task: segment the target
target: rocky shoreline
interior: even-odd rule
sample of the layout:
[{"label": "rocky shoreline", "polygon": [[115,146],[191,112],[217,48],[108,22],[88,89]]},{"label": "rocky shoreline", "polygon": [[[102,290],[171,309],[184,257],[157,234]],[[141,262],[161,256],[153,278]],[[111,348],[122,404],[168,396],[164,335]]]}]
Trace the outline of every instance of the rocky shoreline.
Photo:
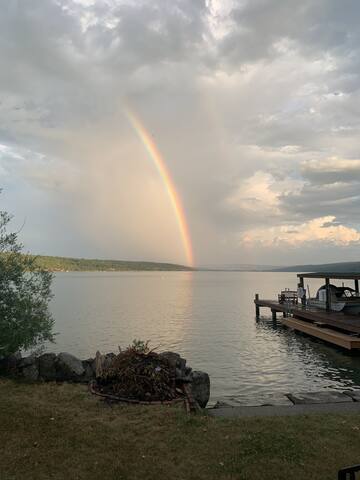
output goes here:
[{"label": "rocky shoreline", "polygon": [[[21,378],[31,382],[65,382],[88,383],[96,379],[100,370],[108,367],[116,356],[116,353],[108,353],[102,356],[98,351],[95,357],[82,360],[71,354],[66,352],[62,352],[58,354],[52,353],[44,353],[41,355],[31,355],[23,358],[20,353],[1,359],[0,360],[0,373],[17,378]],[[186,359],[182,358],[178,353],[172,352],[162,352],[159,355],[167,360],[174,369],[176,381],[188,384],[193,398],[201,408],[205,408],[209,400],[210,394],[210,380],[209,375],[205,372],[192,370],[192,368],[186,365]]]}]

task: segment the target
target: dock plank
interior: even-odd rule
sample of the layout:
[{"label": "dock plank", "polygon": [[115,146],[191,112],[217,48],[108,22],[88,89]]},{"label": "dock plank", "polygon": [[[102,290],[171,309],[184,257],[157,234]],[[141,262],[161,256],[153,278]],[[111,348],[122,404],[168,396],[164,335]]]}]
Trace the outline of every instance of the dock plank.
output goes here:
[{"label": "dock plank", "polygon": [[340,332],[329,328],[319,327],[307,321],[301,320],[297,318],[285,318],[281,319],[281,323],[286,326],[315,337],[336,345],[340,346],[349,350],[356,349],[360,349],[360,338],[356,338],[349,334]]},{"label": "dock plank", "polygon": [[339,312],[328,312],[324,310],[309,307],[303,308],[301,306],[293,305],[284,305],[272,300],[259,300],[255,303],[261,307],[267,307],[278,312],[290,312],[295,318],[303,319],[343,330],[348,332],[360,334],[360,315],[349,315]]},{"label": "dock plank", "polygon": [[349,332],[356,333],[360,333],[360,317],[358,316],[347,315],[335,312],[328,312],[324,311],[322,312],[304,309],[305,310],[298,309],[294,309],[292,312],[294,316],[314,321],[325,323],[329,326],[332,326]]}]

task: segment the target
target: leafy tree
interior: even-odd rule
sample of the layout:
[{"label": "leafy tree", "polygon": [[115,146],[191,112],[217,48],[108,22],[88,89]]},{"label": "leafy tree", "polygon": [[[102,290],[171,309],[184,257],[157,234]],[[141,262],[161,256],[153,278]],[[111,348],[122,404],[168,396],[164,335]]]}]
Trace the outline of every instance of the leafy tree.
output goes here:
[{"label": "leafy tree", "polygon": [[6,212],[0,210],[0,356],[4,357],[21,349],[29,349],[40,345],[46,341],[53,341],[53,320],[48,308],[49,302],[52,296],[51,291],[52,273],[43,270],[36,265],[36,257],[22,253],[23,245],[18,242],[18,233],[9,233],[7,227],[12,217]]}]

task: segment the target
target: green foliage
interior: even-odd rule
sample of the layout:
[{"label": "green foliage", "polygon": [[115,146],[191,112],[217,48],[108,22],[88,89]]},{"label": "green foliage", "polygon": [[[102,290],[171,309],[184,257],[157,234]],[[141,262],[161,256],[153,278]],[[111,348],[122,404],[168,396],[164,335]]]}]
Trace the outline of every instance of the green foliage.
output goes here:
[{"label": "green foliage", "polygon": [[181,265],[165,263],[134,261],[108,260],[96,259],[71,258],[67,257],[42,256],[36,256],[36,262],[39,267],[52,271],[185,271],[192,270],[191,268]]},{"label": "green foliage", "polygon": [[52,329],[53,325],[53,320],[48,308],[48,304],[51,298],[51,288],[52,274],[40,268],[37,264],[34,256],[21,253],[23,246],[18,242],[17,233],[8,233],[7,228],[11,218],[6,212],[0,211],[0,357],[8,355],[22,349],[27,349],[35,347],[46,341],[53,341]]},{"label": "green foliage", "polygon": [[150,352],[149,345],[149,340],[145,342],[145,341],[134,339],[132,345],[129,346],[127,350],[136,353],[142,354],[146,354]]}]

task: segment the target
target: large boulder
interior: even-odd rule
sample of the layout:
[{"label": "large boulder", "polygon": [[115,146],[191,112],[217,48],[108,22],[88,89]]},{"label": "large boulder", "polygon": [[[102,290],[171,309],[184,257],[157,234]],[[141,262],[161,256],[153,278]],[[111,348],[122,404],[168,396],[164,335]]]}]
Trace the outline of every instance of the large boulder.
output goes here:
[{"label": "large boulder", "polygon": [[38,358],[33,354],[22,358],[18,361],[17,366],[17,370],[18,374],[25,378],[26,380],[33,381],[38,381],[39,377]]},{"label": "large boulder", "polygon": [[55,353],[45,353],[38,358],[39,370],[39,374],[42,379],[46,381],[55,381],[57,378],[57,368],[56,370],[57,357]]},{"label": "large boulder", "polygon": [[18,364],[21,360],[21,354],[20,352],[16,352],[16,353],[9,355],[5,357],[1,357],[0,362],[0,373],[6,375],[12,375],[16,373],[17,368]]},{"label": "large boulder", "polygon": [[167,360],[171,366],[171,367],[176,368],[181,371],[185,373],[186,365],[186,359],[182,358],[178,353],[167,351],[169,352],[163,352],[159,354],[159,355]]},{"label": "large boulder", "polygon": [[21,358],[18,363],[18,368],[21,369],[32,365],[37,364],[37,359],[35,355],[33,354],[26,357]]},{"label": "large boulder", "polygon": [[85,371],[84,367],[81,360],[74,356],[66,352],[61,352],[57,357],[56,365],[57,379],[61,381],[71,380],[74,381],[81,381]]},{"label": "large boulder", "polygon": [[81,361],[84,369],[84,372],[82,380],[85,382],[88,382],[94,379],[95,377],[94,363],[94,359],[90,358],[86,360]]},{"label": "large boulder", "polygon": [[201,408],[205,408],[208,402],[210,395],[210,380],[209,376],[206,372],[198,371],[192,371],[190,375],[191,381],[190,386],[192,395],[194,399],[199,405]]},{"label": "large boulder", "polygon": [[39,371],[38,367],[35,363],[24,367],[22,370],[22,375],[26,380],[31,381],[37,381],[39,378]]}]

